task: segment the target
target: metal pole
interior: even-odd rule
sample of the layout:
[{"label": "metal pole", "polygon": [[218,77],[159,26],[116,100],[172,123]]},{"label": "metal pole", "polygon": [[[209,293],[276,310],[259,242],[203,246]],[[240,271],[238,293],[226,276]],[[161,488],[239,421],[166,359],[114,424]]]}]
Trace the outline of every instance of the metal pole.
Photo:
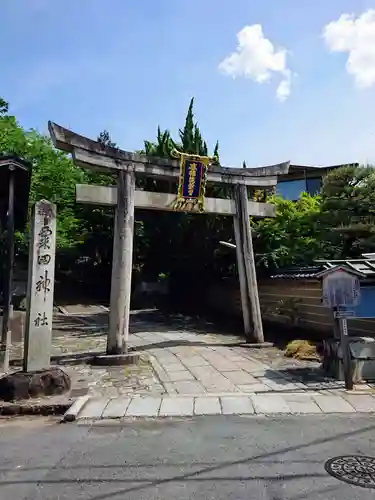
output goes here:
[{"label": "metal pole", "polygon": [[348,335],[347,320],[346,318],[339,318],[340,336],[340,341],[342,349],[343,364],[345,384],[345,388],[348,390],[353,390],[353,385],[352,364],[350,350]]},{"label": "metal pole", "polygon": [[13,273],[14,259],[14,202],[15,168],[11,165],[9,168],[8,195],[7,228],[7,253],[3,294],[3,316],[1,336],[0,369],[3,372],[7,372],[9,368],[9,347],[10,339],[9,322],[11,310]]}]

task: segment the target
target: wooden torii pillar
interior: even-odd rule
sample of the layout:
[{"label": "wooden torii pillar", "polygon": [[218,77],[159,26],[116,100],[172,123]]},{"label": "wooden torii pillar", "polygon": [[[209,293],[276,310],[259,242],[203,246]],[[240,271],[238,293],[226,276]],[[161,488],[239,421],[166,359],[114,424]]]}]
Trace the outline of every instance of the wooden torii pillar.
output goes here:
[{"label": "wooden torii pillar", "polygon": [[[115,207],[115,220],[110,309],[107,356],[127,354],[128,343],[133,247],[134,215],[135,208],[170,211],[177,195],[170,193],[149,192],[135,189],[135,176],[152,177],[178,180],[180,171],[179,162],[175,160],[169,160],[144,156],[109,147],[105,147],[100,143],[79,135],[52,122],[49,122],[49,131],[55,147],[72,154],[73,161],[78,166],[107,173],[117,173],[117,186],[76,185],[76,201],[80,203]],[[271,166],[248,169],[213,166],[209,168],[207,175],[207,183],[221,183],[233,185],[233,199],[205,198],[205,213],[233,216],[245,335],[259,343],[264,342],[251,232],[250,217],[274,217],[276,208],[271,204],[248,201],[247,187],[270,188],[277,184],[277,176],[288,172],[290,161]]]}]

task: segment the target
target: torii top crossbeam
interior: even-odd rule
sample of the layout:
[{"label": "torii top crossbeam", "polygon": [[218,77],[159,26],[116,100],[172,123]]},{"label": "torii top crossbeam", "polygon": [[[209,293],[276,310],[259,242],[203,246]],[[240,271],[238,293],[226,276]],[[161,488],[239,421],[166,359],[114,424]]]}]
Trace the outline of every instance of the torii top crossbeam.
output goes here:
[{"label": "torii top crossbeam", "polygon": [[[76,165],[107,172],[133,171],[137,174],[150,177],[173,178],[178,179],[180,171],[179,161],[158,158],[141,155],[106,146],[98,142],[75,133],[51,121],[47,124],[54,146],[71,154]],[[210,167],[207,177],[207,182],[214,183],[242,184],[257,187],[271,187],[277,185],[277,176],[287,174],[289,169],[290,161],[286,161],[275,165],[249,169],[215,166]]]}]

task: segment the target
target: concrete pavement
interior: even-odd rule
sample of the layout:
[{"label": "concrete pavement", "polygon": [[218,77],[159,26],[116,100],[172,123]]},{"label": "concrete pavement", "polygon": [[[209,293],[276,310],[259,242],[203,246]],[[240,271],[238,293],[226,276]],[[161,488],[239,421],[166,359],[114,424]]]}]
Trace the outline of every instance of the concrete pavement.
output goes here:
[{"label": "concrete pavement", "polygon": [[[280,416],[276,418],[215,416],[151,421],[139,420],[129,423],[103,422],[92,425],[62,425],[52,422],[16,420],[0,425],[0,500],[189,500],[297,500],[301,499],[326,500],[369,500],[374,498],[374,490],[350,485],[327,474],[325,464],[327,460],[345,455],[373,455],[375,447],[375,426],[372,418],[358,416],[353,419],[343,416],[321,415],[317,426],[315,417]],[[364,476],[363,469],[350,472],[357,477],[359,472]],[[367,486],[375,485],[372,480]]]}]

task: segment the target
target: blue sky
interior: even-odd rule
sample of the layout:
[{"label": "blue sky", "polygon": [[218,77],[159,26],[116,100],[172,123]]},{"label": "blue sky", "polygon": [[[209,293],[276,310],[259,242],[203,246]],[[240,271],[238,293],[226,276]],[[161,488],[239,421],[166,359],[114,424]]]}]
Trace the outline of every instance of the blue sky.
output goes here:
[{"label": "blue sky", "polygon": [[[49,119],[84,135],[96,137],[105,127],[122,149],[133,150],[142,147],[143,139],[153,140],[158,124],[176,134],[183,122],[190,97],[196,98],[195,112],[204,136],[211,147],[219,139],[222,163],[239,167],[245,158],[249,166],[274,163],[290,159],[295,164],[333,164],[356,161],[375,161],[375,22],[358,23],[355,33],[347,22],[332,27],[327,41],[322,35],[324,27],[346,13],[361,16],[375,6],[375,0],[157,0],[63,0],[0,0],[0,57],[1,95],[10,103],[11,109],[24,127],[45,131]],[[279,56],[264,61],[254,42],[254,28],[248,30],[247,49],[232,69],[219,64],[236,51],[238,32],[254,25],[261,25],[261,34],[273,44]],[[284,79],[290,80],[290,94],[282,103],[276,96],[277,87]],[[354,62],[348,72],[347,61],[350,55]]]}]

